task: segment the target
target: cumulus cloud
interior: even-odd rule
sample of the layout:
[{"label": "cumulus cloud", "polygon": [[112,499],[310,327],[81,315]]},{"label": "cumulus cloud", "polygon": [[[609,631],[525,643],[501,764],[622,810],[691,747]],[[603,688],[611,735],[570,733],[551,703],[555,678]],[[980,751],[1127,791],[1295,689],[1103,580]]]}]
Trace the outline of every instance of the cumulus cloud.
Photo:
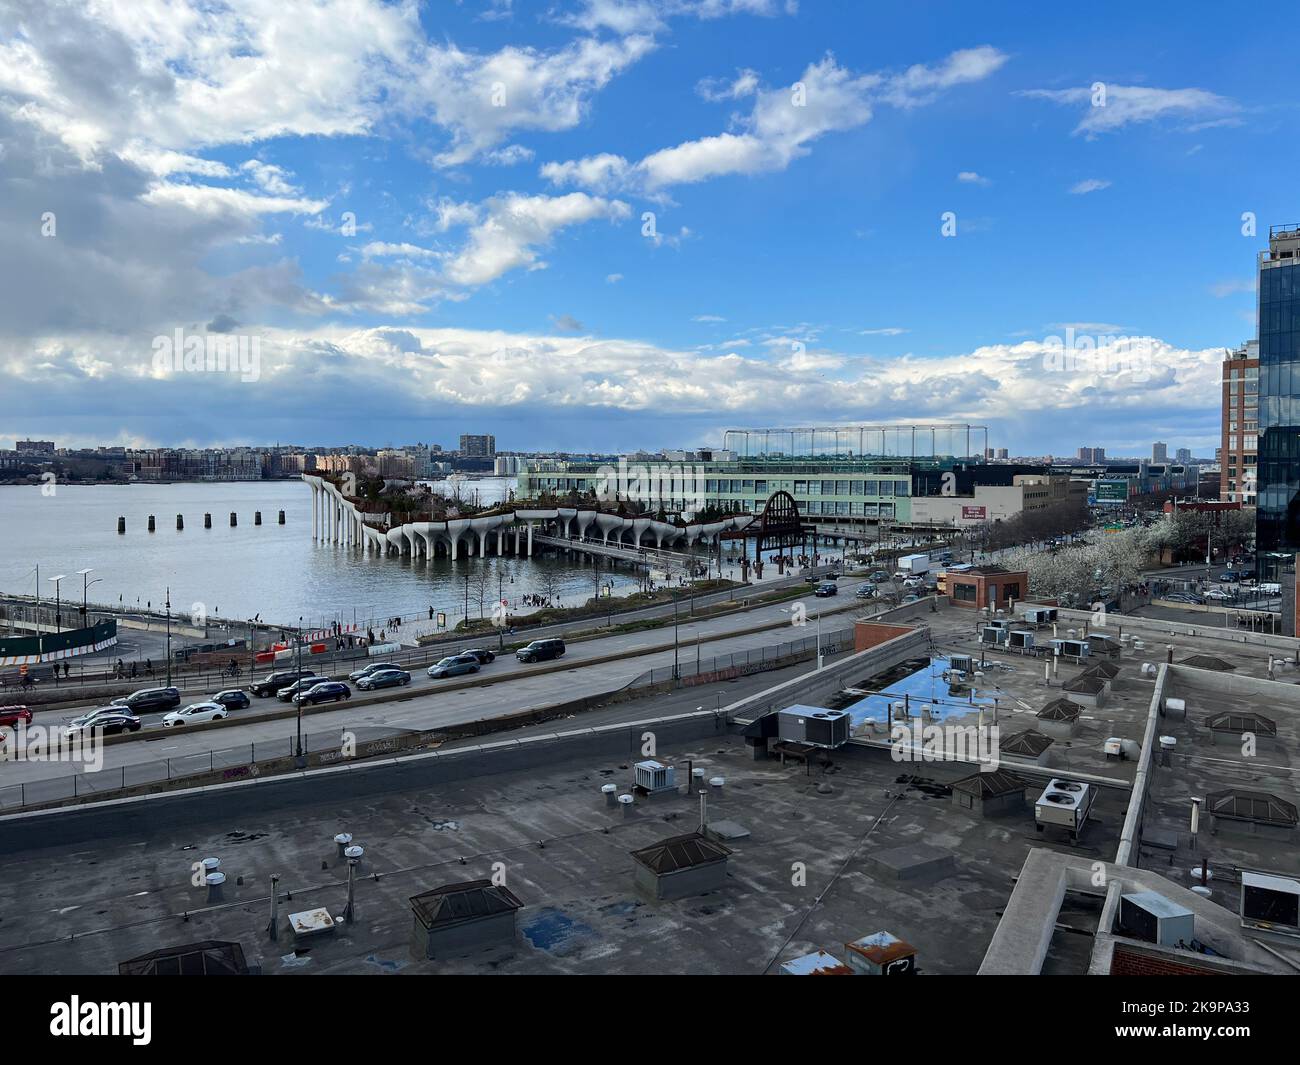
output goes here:
[{"label": "cumulus cloud", "polygon": [[1074,195],[1084,195],[1103,190],[1111,186],[1111,181],[1100,179],[1085,179],[1074,184],[1068,191]]}]

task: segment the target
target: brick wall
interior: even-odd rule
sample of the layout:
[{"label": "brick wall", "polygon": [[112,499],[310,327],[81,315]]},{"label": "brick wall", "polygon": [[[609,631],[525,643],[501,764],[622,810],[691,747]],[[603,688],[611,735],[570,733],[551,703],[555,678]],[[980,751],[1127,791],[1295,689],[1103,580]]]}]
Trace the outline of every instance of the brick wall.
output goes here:
[{"label": "brick wall", "polygon": [[890,625],[877,622],[857,621],[854,626],[854,646],[855,652],[861,652],[913,631],[910,626]]},{"label": "brick wall", "polygon": [[1198,965],[1194,962],[1159,956],[1144,952],[1140,953],[1117,944],[1113,954],[1110,975],[1128,976],[1221,975],[1222,971]]}]

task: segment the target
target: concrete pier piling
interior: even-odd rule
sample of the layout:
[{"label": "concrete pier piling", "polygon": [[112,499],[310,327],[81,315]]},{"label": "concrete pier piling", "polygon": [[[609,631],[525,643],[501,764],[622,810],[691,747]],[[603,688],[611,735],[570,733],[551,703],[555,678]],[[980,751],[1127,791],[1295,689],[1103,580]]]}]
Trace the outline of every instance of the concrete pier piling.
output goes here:
[{"label": "concrete pier piling", "polygon": [[183,531],[184,527],[184,520],[183,515],[179,514],[176,517],[176,527],[177,531]]},{"label": "concrete pier piling", "polygon": [[117,532],[123,535],[126,531],[126,521],[123,516],[119,516],[117,523]]},{"label": "concrete pier piling", "polygon": [[232,511],[230,514],[230,527],[237,527],[238,521],[236,512]]},{"label": "concrete pier piling", "polygon": [[148,531],[152,533],[156,531],[156,523],[155,516],[151,514],[148,518],[147,525]]}]

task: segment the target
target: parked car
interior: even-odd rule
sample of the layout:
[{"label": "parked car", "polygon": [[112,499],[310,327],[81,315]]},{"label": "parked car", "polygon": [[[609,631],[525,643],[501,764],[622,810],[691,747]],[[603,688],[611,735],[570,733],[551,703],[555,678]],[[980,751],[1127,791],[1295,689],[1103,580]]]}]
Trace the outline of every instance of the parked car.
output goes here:
[{"label": "parked car", "polygon": [[1189,605],[1205,605],[1205,599],[1195,594],[1175,592],[1163,596],[1167,601]]},{"label": "parked car", "polygon": [[404,686],[410,683],[411,675],[408,671],[395,668],[378,670],[357,680],[357,689],[366,691],[395,686]]},{"label": "parked car", "polygon": [[284,670],[272,672],[261,680],[253,682],[249,689],[254,696],[265,697],[278,694],[280,690],[291,685],[300,679],[315,676],[314,672],[308,668],[301,670]]},{"label": "parked car", "polygon": [[565,654],[566,648],[563,639],[557,638],[535,640],[515,652],[518,661],[528,663],[553,659],[561,657]]},{"label": "parked car", "polygon": [[301,690],[292,696],[292,701],[298,705],[313,705],[323,702],[331,701],[336,702],[351,698],[351,690],[346,683],[338,681],[323,681]]},{"label": "parked car", "polygon": [[221,704],[214,701],[208,701],[188,705],[165,715],[162,720],[163,727],[173,727],[196,723],[215,721],[225,719],[229,713],[228,709]]},{"label": "parked car", "polygon": [[371,663],[349,674],[349,680],[358,681],[375,673],[386,670],[400,670],[401,667],[393,663]]},{"label": "parked car", "polygon": [[886,582],[892,579],[890,574],[882,570],[876,570],[869,575],[870,580],[874,582]]},{"label": "parked car", "polygon": [[172,709],[180,705],[181,699],[179,690],[174,687],[141,689],[125,697],[115,700],[113,705],[127,707],[135,713]]},{"label": "parked car", "polygon": [[855,596],[860,599],[870,599],[876,597],[878,593],[877,587],[873,584],[861,584],[855,591]]},{"label": "parked car", "polygon": [[137,715],[128,708],[120,705],[112,705],[91,711],[76,718],[66,726],[66,731],[70,736],[101,728],[105,734],[115,734],[127,731],[138,731],[142,724]]},{"label": "parked car", "polygon": [[914,594],[911,594],[904,597],[900,602],[904,605],[914,603],[921,601],[921,597]]},{"label": "parked car", "polygon": [[296,680],[279,689],[276,693],[276,698],[281,701],[289,702],[299,693],[305,691],[318,684],[325,682],[327,678],[314,675],[309,675]]},{"label": "parked car", "polygon": [[1231,570],[1227,570],[1218,577],[1218,581],[1221,583],[1235,583],[1239,581],[1241,575]]},{"label": "parked car", "polygon": [[472,656],[455,655],[444,658],[427,670],[427,675],[433,679],[438,679],[462,674],[477,673],[481,667],[477,659]]},{"label": "parked car", "polygon": [[0,706],[0,727],[17,728],[20,722],[24,725],[30,725],[33,716],[31,711],[28,707],[19,705]]},{"label": "parked car", "polygon": [[1221,601],[1231,601],[1236,597],[1231,593],[1220,589],[1212,588],[1205,592],[1205,600]]},{"label": "parked car", "polygon": [[247,693],[240,689],[229,689],[216,693],[210,701],[220,704],[228,709],[242,709],[251,705],[251,701]]},{"label": "parked car", "polygon": [[494,652],[483,648],[470,648],[460,652],[461,655],[469,655],[474,657],[481,665],[485,665],[494,661],[496,656]]},{"label": "parked car", "polygon": [[838,594],[838,587],[836,583],[832,581],[828,581],[819,585],[814,593],[814,597],[830,597]]}]

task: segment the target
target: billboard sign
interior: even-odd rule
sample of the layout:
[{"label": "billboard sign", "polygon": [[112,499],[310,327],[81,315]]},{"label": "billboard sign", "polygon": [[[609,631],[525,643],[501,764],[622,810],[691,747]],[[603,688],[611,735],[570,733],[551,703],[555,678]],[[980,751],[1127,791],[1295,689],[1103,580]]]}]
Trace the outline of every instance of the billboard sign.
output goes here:
[{"label": "billboard sign", "polygon": [[987,507],[982,505],[962,505],[962,520],[977,520],[982,521],[987,519]]}]

